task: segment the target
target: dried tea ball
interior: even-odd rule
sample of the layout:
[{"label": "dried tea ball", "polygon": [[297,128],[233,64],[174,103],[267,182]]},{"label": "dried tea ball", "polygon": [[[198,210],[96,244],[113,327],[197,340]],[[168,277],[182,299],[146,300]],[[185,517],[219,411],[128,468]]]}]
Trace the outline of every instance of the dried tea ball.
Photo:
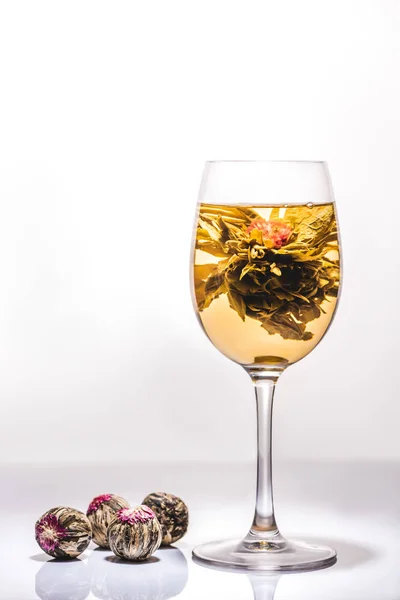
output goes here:
[{"label": "dried tea ball", "polygon": [[105,548],[109,548],[107,537],[107,531],[110,524],[120,509],[130,507],[129,503],[122,497],[112,494],[104,494],[94,498],[90,504],[86,513],[92,527],[93,537],[93,541],[99,546]]},{"label": "dried tea ball", "polygon": [[188,527],[189,517],[188,508],[181,498],[171,494],[163,493],[150,493],[143,501],[143,504],[149,506],[155,513],[160,523],[162,530],[162,545],[168,545],[174,543],[183,537],[187,531]]},{"label": "dried tea ball", "polygon": [[91,525],[87,517],[82,512],[72,508],[66,507],[56,507],[48,511],[42,515],[35,525],[35,537],[37,542],[43,551],[56,558],[75,558],[81,554],[88,546],[92,537],[92,532]]},{"label": "dried tea ball", "polygon": [[144,560],[150,557],[160,546],[162,537],[161,528],[156,516],[152,510],[145,505],[141,505],[133,508],[124,508],[118,511],[117,515],[108,528],[108,542],[111,549],[118,557],[130,560]]}]

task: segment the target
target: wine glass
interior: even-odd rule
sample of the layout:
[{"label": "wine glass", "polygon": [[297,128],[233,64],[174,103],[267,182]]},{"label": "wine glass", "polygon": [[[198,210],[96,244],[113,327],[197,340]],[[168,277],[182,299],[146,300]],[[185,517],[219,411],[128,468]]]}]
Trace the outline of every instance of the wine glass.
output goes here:
[{"label": "wine glass", "polygon": [[326,333],[335,313],[340,287],[340,250],[336,210],[327,166],[324,162],[242,161],[214,161],[206,163],[199,193],[192,257],[192,280],[193,300],[199,321],[205,333],[217,349],[246,370],[254,384],[257,407],[257,433],[258,445],[256,505],[253,523],[245,539],[210,542],[196,547],[192,553],[196,559],[214,566],[272,571],[308,570],[328,566],[336,561],[336,552],[328,547],[286,540],[279,532],[274,515],[272,480],[271,437],[273,398],[276,383],[285,369],[311,352]]}]

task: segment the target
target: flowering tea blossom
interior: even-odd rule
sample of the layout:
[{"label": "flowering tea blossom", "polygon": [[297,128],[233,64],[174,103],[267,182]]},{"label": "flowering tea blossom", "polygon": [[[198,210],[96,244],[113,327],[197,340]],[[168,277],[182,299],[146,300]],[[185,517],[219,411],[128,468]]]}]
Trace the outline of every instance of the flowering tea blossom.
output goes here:
[{"label": "flowering tea blossom", "polygon": [[123,508],[119,510],[117,514],[118,520],[122,522],[126,522],[132,525],[138,523],[145,523],[150,520],[155,518],[155,513],[151,509],[144,505],[139,506],[134,508]]},{"label": "flowering tea blossom", "polygon": [[67,530],[63,527],[60,524],[57,517],[53,514],[48,514],[36,523],[35,534],[40,546],[47,552],[54,552],[58,545],[60,540],[67,536]]},{"label": "flowering tea blossom", "polygon": [[257,229],[261,231],[264,239],[273,242],[275,248],[281,248],[285,244],[286,244],[292,232],[291,226],[282,219],[268,220],[268,221],[262,218],[256,218],[247,228],[247,233],[251,233],[252,230]]},{"label": "flowering tea blossom", "polygon": [[94,498],[90,504],[87,511],[87,515],[88,515],[96,511],[104,502],[109,502],[107,501],[111,500],[112,496],[111,494],[104,494]]}]

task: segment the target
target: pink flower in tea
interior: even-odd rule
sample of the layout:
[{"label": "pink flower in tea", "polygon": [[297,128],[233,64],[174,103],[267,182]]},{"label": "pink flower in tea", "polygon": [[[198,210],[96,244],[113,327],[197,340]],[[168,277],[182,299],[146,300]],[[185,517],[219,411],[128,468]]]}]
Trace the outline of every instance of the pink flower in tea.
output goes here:
[{"label": "pink flower in tea", "polygon": [[123,508],[118,511],[117,516],[120,522],[126,522],[132,525],[138,523],[144,523],[155,518],[155,513],[148,507],[144,505],[141,505],[134,508]]},{"label": "pink flower in tea", "polygon": [[111,494],[104,494],[94,498],[90,504],[87,511],[87,515],[88,515],[96,511],[103,503],[108,501],[111,500],[112,496]]},{"label": "pink flower in tea", "polygon": [[49,514],[44,517],[36,524],[35,531],[36,539],[43,550],[53,552],[57,547],[59,543],[68,533],[66,529],[61,526],[57,518],[54,514]]},{"label": "pink flower in tea", "polygon": [[248,226],[247,233],[250,233],[252,230],[257,229],[261,231],[264,239],[272,241],[275,248],[281,248],[285,244],[286,244],[292,232],[291,226],[282,219],[268,220],[268,221],[262,218],[257,218]]}]

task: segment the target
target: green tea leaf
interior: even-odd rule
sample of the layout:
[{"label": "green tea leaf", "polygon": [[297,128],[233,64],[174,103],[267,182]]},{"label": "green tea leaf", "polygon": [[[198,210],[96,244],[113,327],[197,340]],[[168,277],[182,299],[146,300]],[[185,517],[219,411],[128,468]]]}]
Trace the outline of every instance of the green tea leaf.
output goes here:
[{"label": "green tea leaf", "polygon": [[243,236],[243,229],[233,224],[226,221],[223,217],[218,217],[218,224],[220,228],[221,232],[220,242],[224,243],[229,240],[240,240]]},{"label": "green tea leaf", "polygon": [[253,220],[259,217],[258,213],[250,207],[214,205],[203,204],[200,211],[202,216],[205,215],[214,218],[222,217],[230,219],[234,219],[241,222],[244,228],[248,226]]},{"label": "green tea leaf", "polygon": [[235,310],[243,321],[245,320],[246,312],[246,305],[244,301],[243,296],[239,293],[235,292],[234,290],[230,289],[228,292],[228,298],[230,306]]},{"label": "green tea leaf", "polygon": [[276,265],[276,263],[272,263],[270,266],[270,271],[276,275],[279,276],[283,275],[282,274],[281,270]]},{"label": "green tea leaf", "polygon": [[300,340],[304,339],[305,330],[305,326],[303,323],[299,323],[289,314],[282,314],[276,313],[270,318],[268,318],[263,321],[262,326],[265,329],[271,334],[278,334],[287,339]]},{"label": "green tea leaf", "polygon": [[218,271],[218,264],[198,264],[194,266],[194,276],[195,280],[204,280],[208,278],[212,273]]},{"label": "green tea leaf", "polygon": [[321,238],[327,235],[334,222],[334,211],[332,205],[315,205],[312,210],[306,207],[291,207],[286,210],[285,215],[285,219],[291,221],[294,229],[293,236],[294,234],[296,244],[307,244],[312,250]]},{"label": "green tea leaf", "polygon": [[269,220],[275,220],[279,219],[280,209],[279,205],[272,208],[272,209],[269,216]]},{"label": "green tea leaf", "polygon": [[250,232],[250,240],[255,240],[258,244],[262,245],[263,243],[263,236],[261,230],[260,230],[256,228]]},{"label": "green tea leaf", "polygon": [[221,247],[218,243],[210,241],[205,240],[203,241],[199,241],[196,246],[196,250],[197,249],[212,255],[216,257],[226,257],[226,253]]},{"label": "green tea leaf", "polygon": [[313,302],[306,305],[296,305],[292,306],[292,310],[291,311],[294,317],[299,321],[303,323],[307,323],[319,317],[321,313],[321,310],[317,304]]},{"label": "green tea leaf", "polygon": [[205,282],[201,280],[196,280],[195,278],[194,284],[194,288],[197,306],[199,311],[203,311],[206,298],[205,289]]},{"label": "green tea leaf", "polygon": [[245,267],[242,270],[239,278],[240,282],[242,280],[244,276],[253,271],[258,270],[256,265],[252,263],[247,263]]}]

